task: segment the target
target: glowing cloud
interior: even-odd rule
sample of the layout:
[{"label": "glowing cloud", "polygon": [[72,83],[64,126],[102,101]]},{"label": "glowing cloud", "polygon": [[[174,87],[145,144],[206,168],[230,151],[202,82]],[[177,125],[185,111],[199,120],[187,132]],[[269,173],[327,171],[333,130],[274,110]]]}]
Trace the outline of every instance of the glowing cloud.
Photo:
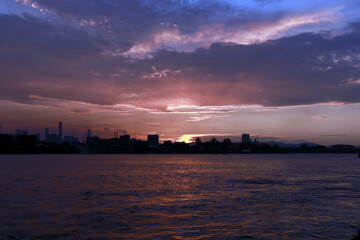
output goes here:
[{"label": "glowing cloud", "polygon": [[[219,23],[211,25],[205,25],[200,27],[199,30],[193,33],[182,33],[178,27],[179,26],[171,26],[154,33],[153,36],[145,40],[135,44],[126,52],[121,55],[130,56],[134,58],[141,58],[148,57],[160,49],[176,50],[182,52],[190,52],[200,47],[208,48],[212,43],[221,42],[227,42],[239,44],[250,44],[263,42],[275,38],[287,35],[286,32],[292,29],[306,25],[313,24],[318,24],[324,22],[332,22],[338,19],[333,11],[328,11],[324,12],[305,15],[287,17],[271,22],[261,23],[244,23],[240,25],[230,26]],[[332,9],[335,11],[340,9]]]}]

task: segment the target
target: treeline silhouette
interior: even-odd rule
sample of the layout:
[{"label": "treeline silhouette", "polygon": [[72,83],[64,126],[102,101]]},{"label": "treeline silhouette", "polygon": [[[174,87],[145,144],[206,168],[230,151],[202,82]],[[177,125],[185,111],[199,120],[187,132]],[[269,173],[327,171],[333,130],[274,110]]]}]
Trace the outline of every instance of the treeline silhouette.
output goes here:
[{"label": "treeline silhouette", "polygon": [[235,154],[264,153],[356,153],[360,152],[360,150],[351,145],[335,145],[328,147],[321,145],[307,145],[306,143],[302,144],[298,147],[281,147],[277,144],[273,145],[258,142],[254,143],[233,143],[229,138],[225,138],[223,141],[219,141],[215,138],[212,138],[210,141],[202,142],[200,138],[196,138],[195,143],[190,144],[182,143],[165,143],[157,149],[156,149],[158,153],[166,152],[171,153],[188,153],[207,154],[209,153],[216,154],[237,153]]},{"label": "treeline silhouette", "polygon": [[228,137],[219,142],[215,137],[208,141],[203,142],[200,138],[196,138],[194,143],[164,141],[163,144],[155,145],[150,145],[145,141],[140,140],[124,144],[119,144],[115,141],[111,141],[111,139],[102,142],[98,144],[87,144],[87,150],[91,153],[119,153],[142,154],[150,153],[169,154],[239,154],[262,153],[358,153],[360,151],[351,145],[334,145],[330,147],[319,145],[308,145],[305,143],[297,147],[281,147],[278,145],[272,145],[264,143],[254,142],[256,143],[233,143]]}]

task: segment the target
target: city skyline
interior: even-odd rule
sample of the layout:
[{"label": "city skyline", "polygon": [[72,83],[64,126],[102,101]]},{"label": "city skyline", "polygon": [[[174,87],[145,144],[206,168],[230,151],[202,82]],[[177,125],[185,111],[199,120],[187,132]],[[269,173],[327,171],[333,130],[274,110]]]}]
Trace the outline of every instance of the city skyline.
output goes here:
[{"label": "city skyline", "polygon": [[[141,135],[134,133],[132,134],[125,130],[115,129],[107,129],[108,134],[106,136],[97,134],[99,132],[88,129],[79,136],[75,135],[65,128],[65,134],[63,134],[63,122],[59,121],[57,127],[58,128],[50,127],[45,127],[42,132],[33,132],[26,129],[16,129],[15,132],[6,132],[0,131],[0,135],[5,136],[36,136],[36,140],[40,142],[46,142],[59,144],[67,142],[71,144],[74,143],[86,143],[88,138],[102,139],[106,140],[117,139],[129,141],[131,140],[136,141],[142,141],[151,143],[158,142],[154,145],[161,143],[196,143],[200,139],[201,141],[208,142],[215,140],[220,142],[230,140],[230,142],[239,143],[245,143],[255,144],[262,143],[274,145],[279,144],[289,146],[296,146],[302,144],[310,144],[310,146],[323,145],[315,142],[310,142],[304,139],[300,139],[293,141],[288,141],[278,138],[246,133],[238,134],[186,134],[175,140],[161,137],[167,134],[153,132],[150,134]],[[331,145],[349,145],[341,141]],[[111,134],[110,131],[114,131]],[[360,147],[355,145],[354,147]]]},{"label": "city skyline", "polygon": [[264,153],[268,154],[293,153],[356,153],[360,156],[359,152],[360,147],[342,143],[329,146],[322,145],[305,141],[300,141],[289,143],[272,141],[268,142],[259,141],[258,136],[252,137],[247,133],[242,133],[240,141],[233,141],[230,136],[220,139],[213,136],[200,137],[192,136],[192,138],[184,139],[177,141],[161,140],[158,134],[147,135],[146,140],[134,137],[118,130],[114,130],[114,136],[110,138],[102,138],[98,136],[92,136],[92,129],[87,129],[87,136],[82,135],[82,139],[69,135],[63,136],[63,122],[58,122],[58,134],[50,132],[48,127],[44,129],[44,137],[42,140],[39,133],[32,135],[26,130],[16,130],[15,134],[2,134],[0,131],[0,153],[11,154],[30,154],[109,154],[186,154],[247,154]]},{"label": "city skyline", "polygon": [[337,1],[251,0],[246,1],[224,0],[198,0],[176,1],[168,0],[94,1],[4,0],[0,4],[0,126],[1,132],[15,134],[16,130],[26,130],[32,134],[40,133],[44,138],[44,128],[48,126],[50,134],[56,132],[58,120],[64,123],[62,136],[71,135],[81,139],[90,128],[94,136],[109,138],[114,135],[114,130],[144,139],[148,135],[159,134],[161,140],[184,141],[188,142],[197,137],[229,137],[237,140],[245,132],[260,139],[287,142],[302,140],[327,145],[340,143],[360,145],[360,33],[359,2],[354,0]]}]

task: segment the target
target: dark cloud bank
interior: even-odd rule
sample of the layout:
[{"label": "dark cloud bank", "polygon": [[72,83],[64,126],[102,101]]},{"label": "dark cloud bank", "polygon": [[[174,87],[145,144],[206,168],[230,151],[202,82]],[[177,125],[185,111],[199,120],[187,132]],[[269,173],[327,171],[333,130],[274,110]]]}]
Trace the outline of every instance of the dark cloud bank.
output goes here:
[{"label": "dark cloud bank", "polygon": [[[135,59],[122,55],[135,44],[137,39],[157,30],[154,23],[161,23],[166,19],[179,24],[184,31],[192,32],[190,21],[194,21],[200,24],[207,21],[211,22],[210,13],[221,6],[220,14],[235,11],[231,6],[219,5],[215,2],[202,7],[183,5],[182,10],[175,14],[171,7],[172,1],[163,1],[161,5],[140,4],[140,1],[119,1],[114,6],[114,1],[103,1],[101,7],[97,6],[100,1],[39,1],[38,5],[51,11],[59,19],[50,21],[29,15],[0,15],[0,95],[2,99],[32,104],[34,95],[43,97],[85,102],[97,104],[133,104],[138,106],[164,108],[168,103],[177,104],[176,99],[190,99],[198,105],[258,104],[268,106],[284,106],[333,102],[356,103],[360,101],[360,23],[353,23],[340,35],[333,37],[330,32],[301,34],[249,45],[243,45],[232,43],[214,43],[208,48],[200,48],[193,52],[188,53],[166,50],[158,50],[151,58]],[[158,14],[165,6],[169,9],[164,13]],[[189,15],[182,15],[186,10],[190,11]],[[80,24],[86,18],[85,26]],[[97,21],[95,26],[89,21]]]}]

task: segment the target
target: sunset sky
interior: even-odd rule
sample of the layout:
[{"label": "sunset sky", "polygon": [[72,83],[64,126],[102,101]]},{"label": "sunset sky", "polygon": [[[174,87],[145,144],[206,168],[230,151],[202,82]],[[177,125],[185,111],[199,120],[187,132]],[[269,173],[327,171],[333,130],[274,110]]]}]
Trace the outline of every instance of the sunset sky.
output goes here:
[{"label": "sunset sky", "polygon": [[39,132],[44,136],[44,128],[49,127],[51,133],[56,133],[59,120],[63,122],[64,135],[73,135],[80,137],[90,127],[94,134],[103,137],[112,137],[114,128],[142,139],[147,134],[160,134],[162,140],[190,139],[197,136],[231,137],[234,141],[243,133],[258,135],[261,141],[286,141],[305,140],[327,145],[338,143],[360,145],[360,0],[124,0],[0,0],[0,121],[3,133],[14,133],[16,129],[27,129],[32,134]]}]

